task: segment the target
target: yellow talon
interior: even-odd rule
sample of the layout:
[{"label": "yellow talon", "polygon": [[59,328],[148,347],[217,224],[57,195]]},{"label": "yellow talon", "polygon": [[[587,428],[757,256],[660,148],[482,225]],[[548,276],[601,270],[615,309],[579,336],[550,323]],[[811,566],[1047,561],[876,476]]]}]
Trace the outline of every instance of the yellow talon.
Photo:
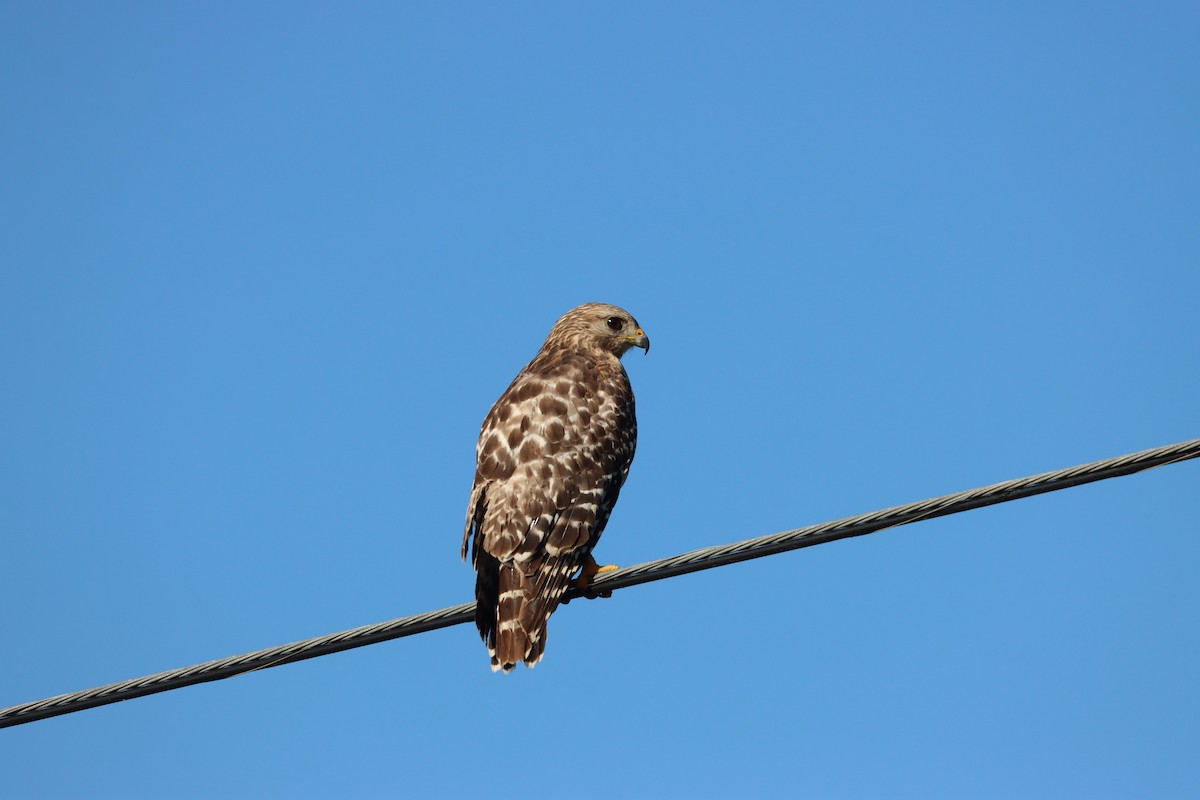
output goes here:
[{"label": "yellow talon", "polygon": [[581,569],[580,575],[575,579],[574,584],[578,589],[587,589],[595,575],[614,571],[620,568],[614,564],[600,566],[590,554],[589,554]]}]

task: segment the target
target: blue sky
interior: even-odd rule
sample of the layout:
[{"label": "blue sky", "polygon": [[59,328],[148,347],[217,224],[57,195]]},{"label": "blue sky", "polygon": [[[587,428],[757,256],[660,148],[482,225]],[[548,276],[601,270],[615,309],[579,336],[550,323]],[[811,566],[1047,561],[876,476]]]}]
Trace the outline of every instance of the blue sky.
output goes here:
[{"label": "blue sky", "polygon": [[[3,560],[0,707],[467,601],[474,574],[457,557],[480,420],[563,311],[597,299],[627,307],[652,337],[653,352],[626,357],[639,408],[639,454],[597,556],[625,565],[1199,436],[1196,305],[1200,246],[1200,13],[1194,3],[1031,3],[113,4],[9,3],[0,8],[0,214],[0,385]],[[573,797],[782,795],[839,798],[1170,798],[1200,795],[1196,498],[1196,462],[623,591],[609,600],[572,604],[555,615],[543,664],[495,676],[472,629],[460,627],[1,731],[0,795],[13,798],[521,796],[568,791]]]}]

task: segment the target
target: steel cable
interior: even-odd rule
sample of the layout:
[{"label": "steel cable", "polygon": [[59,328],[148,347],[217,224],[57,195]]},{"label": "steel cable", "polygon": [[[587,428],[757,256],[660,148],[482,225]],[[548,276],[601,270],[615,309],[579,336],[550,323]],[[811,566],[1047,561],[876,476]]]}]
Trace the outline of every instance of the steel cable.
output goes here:
[{"label": "steel cable", "polygon": [[[1187,441],[1060,470],[1027,477],[820,524],[723,545],[705,548],[600,574],[585,591],[572,589],[565,598],[605,596],[617,589],[841,539],[868,534],[893,527],[1133,473],[1200,456],[1200,439]],[[474,602],[436,610],[112,684],[0,709],[0,728],[12,726],[204,682],[211,681],[464,623],[474,619]]]}]

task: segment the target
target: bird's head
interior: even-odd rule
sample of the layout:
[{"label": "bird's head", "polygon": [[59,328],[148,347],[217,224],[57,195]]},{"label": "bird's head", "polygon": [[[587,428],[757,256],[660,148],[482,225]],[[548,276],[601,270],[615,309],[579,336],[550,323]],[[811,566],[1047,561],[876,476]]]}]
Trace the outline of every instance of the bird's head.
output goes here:
[{"label": "bird's head", "polygon": [[588,303],[572,309],[556,322],[546,342],[583,349],[599,349],[620,357],[632,347],[641,347],[648,353],[650,344],[647,336],[632,315],[617,306],[600,303]]}]

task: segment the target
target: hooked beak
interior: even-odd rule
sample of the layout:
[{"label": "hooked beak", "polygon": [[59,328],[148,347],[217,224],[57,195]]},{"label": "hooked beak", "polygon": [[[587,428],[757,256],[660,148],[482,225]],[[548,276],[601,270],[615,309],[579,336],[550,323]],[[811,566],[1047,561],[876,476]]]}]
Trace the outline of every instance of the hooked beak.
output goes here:
[{"label": "hooked beak", "polygon": [[648,354],[650,347],[650,343],[648,338],[644,331],[639,326],[633,336],[626,337],[632,347],[639,347],[644,350],[644,354]]}]

